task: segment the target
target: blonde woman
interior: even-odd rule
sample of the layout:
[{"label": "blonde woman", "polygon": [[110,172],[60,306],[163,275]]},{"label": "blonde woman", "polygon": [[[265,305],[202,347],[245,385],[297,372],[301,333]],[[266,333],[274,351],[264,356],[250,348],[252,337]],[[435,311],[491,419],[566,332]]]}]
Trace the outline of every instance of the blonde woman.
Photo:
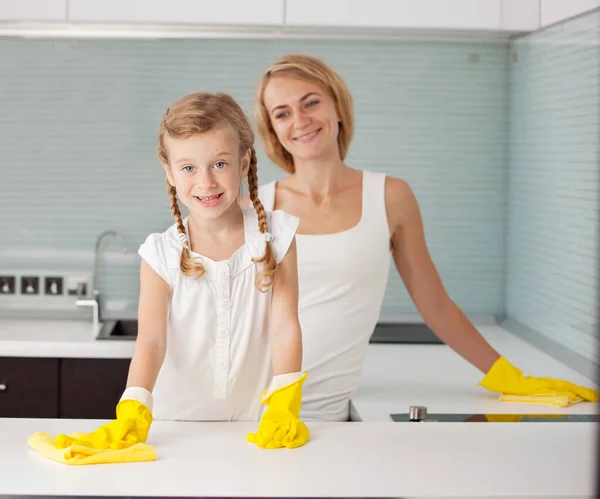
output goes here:
[{"label": "blonde woman", "polygon": [[598,399],[597,392],[558,380],[526,377],[487,343],[447,293],[428,251],[418,202],[407,181],[380,173],[355,169],[344,162],[354,131],[353,102],[343,79],[320,59],[303,55],[285,55],[265,70],[258,89],[255,120],[266,152],[272,161],[289,174],[283,180],[260,186],[259,196],[267,210],[280,209],[300,218],[296,236],[300,293],[299,314],[303,335],[304,366],[311,374],[304,387],[302,416],[306,420],[344,421],[349,419],[349,401],[357,388],[367,344],[379,317],[392,259],[422,318],[442,340],[484,374],[481,385],[493,391],[520,396],[563,394],[571,402]]}]

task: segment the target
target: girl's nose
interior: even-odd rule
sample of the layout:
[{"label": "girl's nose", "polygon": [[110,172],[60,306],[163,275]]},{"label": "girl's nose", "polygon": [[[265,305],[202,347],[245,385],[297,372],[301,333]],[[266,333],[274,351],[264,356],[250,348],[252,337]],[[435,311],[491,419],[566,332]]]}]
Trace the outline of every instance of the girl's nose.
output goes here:
[{"label": "girl's nose", "polygon": [[216,183],[212,170],[208,169],[209,170],[203,170],[200,175],[198,179],[198,185],[204,188],[209,188],[213,187],[217,184]]}]

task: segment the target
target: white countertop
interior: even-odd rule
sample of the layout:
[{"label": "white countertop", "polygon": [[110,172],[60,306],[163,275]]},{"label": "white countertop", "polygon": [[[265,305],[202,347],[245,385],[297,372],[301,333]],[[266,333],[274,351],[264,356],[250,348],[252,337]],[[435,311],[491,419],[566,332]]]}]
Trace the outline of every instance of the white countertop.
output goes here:
[{"label": "white countertop", "polygon": [[131,340],[95,340],[97,332],[93,331],[91,322],[78,320],[37,319],[33,320],[23,319],[1,319],[0,324],[0,357],[34,357],[75,358],[132,358],[135,342]]},{"label": "white countertop", "polygon": [[[491,413],[542,414],[559,412],[563,414],[593,414],[599,412],[599,403],[580,403],[570,407],[559,409],[504,402],[500,402],[497,394],[477,386],[483,377],[482,373],[455,353],[446,345],[393,345],[371,344],[368,348],[358,392],[351,402],[361,420],[365,422],[378,422],[391,421],[390,413],[408,413],[410,405],[425,405],[430,413]],[[496,350],[527,375],[558,378],[593,388],[598,387],[596,383],[558,361],[511,333],[497,326],[482,326],[477,329]]]},{"label": "white countertop", "polygon": [[211,423],[155,422],[147,442],[155,447],[158,457],[156,462],[84,466],[66,466],[41,457],[27,446],[27,437],[38,430],[52,434],[95,430],[101,421],[63,420],[0,419],[0,495],[30,494],[34,495],[216,497],[230,496],[373,497],[524,497],[541,496],[594,497],[596,425],[589,423],[327,423],[311,424],[311,440],[300,449],[263,450],[245,441],[246,432],[257,429],[253,423]]},{"label": "white countertop", "polygon": [[[390,413],[406,413],[410,405],[426,405],[431,412],[482,414],[505,413],[597,413],[599,404],[581,403],[565,410],[498,402],[497,395],[477,386],[482,374],[444,345],[372,345],[368,346],[360,388],[352,403],[363,423],[311,423],[312,439],[306,447],[294,450],[263,451],[245,442],[245,433],[255,430],[256,424],[236,423],[193,423],[155,422],[149,440],[160,456],[157,462],[71,468],[45,459],[29,449],[26,437],[39,430],[53,434],[97,429],[101,421],[0,419],[0,495],[34,494],[45,495],[172,496],[261,496],[398,497],[548,496],[591,497],[594,488],[596,425],[592,423],[391,423]],[[90,322],[45,320],[1,320],[0,325],[0,356],[131,358],[134,341],[95,341]],[[592,387],[595,383],[498,326],[479,327],[490,343],[526,374],[555,377]]]}]

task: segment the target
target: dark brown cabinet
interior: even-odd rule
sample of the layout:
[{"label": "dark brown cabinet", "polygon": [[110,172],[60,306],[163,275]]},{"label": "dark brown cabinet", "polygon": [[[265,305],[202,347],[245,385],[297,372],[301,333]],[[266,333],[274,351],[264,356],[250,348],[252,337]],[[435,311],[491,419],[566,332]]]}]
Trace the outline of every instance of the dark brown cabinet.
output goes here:
[{"label": "dark brown cabinet", "polygon": [[126,386],[130,359],[95,359],[69,358],[61,360],[60,397],[60,418],[92,419],[114,419],[116,406]]},{"label": "dark brown cabinet", "polygon": [[0,357],[0,417],[43,418],[114,419],[116,405],[126,385],[130,359],[35,358],[7,357]]},{"label": "dark brown cabinet", "polygon": [[59,359],[45,358],[22,358],[2,357],[0,361],[0,417],[39,418],[55,418],[59,417],[58,403],[59,399]]}]

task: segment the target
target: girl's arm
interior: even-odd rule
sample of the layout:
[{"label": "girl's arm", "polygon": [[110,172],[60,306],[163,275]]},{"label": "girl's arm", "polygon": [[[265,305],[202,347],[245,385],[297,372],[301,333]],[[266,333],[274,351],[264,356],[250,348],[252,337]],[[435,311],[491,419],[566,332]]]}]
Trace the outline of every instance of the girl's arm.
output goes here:
[{"label": "girl's arm", "polygon": [[302,338],[298,315],[298,279],[296,242],[294,237],[286,255],[278,265],[278,275],[273,287],[270,318],[269,323],[269,333],[272,353],[273,373],[274,377],[281,374],[300,372],[302,365]]},{"label": "girl's arm", "polygon": [[165,356],[168,306],[170,291],[168,284],[142,259],[140,274],[140,293],[138,311],[138,333],[134,352],[128,373],[127,387],[141,387],[152,392]]},{"label": "girl's arm", "polygon": [[170,290],[166,282],[142,259],[140,275],[140,291],[138,325],[138,333],[134,353],[129,369],[127,386],[116,408],[116,419],[105,424],[92,433],[86,434],[57,435],[56,440],[56,448],[63,448],[73,445],[81,445],[96,448],[124,448],[139,442],[146,442],[152,420],[153,398],[151,393],[164,359],[166,348],[166,325]]}]

